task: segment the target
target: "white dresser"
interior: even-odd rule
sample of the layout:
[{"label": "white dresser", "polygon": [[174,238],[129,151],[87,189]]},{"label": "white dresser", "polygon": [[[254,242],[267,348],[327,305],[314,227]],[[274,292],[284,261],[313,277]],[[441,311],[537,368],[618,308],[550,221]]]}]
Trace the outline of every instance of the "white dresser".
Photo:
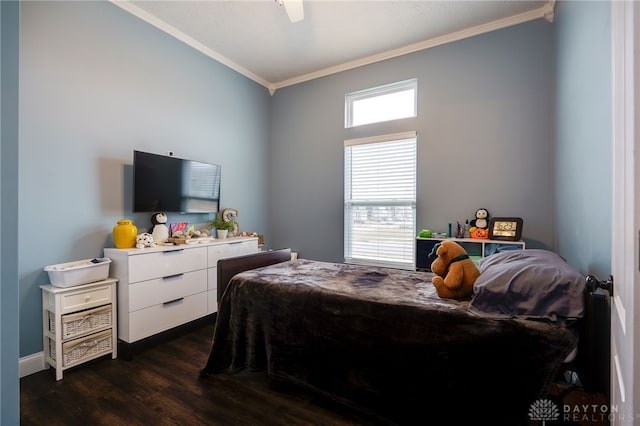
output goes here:
[{"label": "white dresser", "polygon": [[104,255],[112,260],[110,276],[118,279],[118,338],[127,343],[133,343],[217,312],[217,260],[258,252],[258,237],[234,237],[194,244],[138,249],[125,249],[105,248]]}]

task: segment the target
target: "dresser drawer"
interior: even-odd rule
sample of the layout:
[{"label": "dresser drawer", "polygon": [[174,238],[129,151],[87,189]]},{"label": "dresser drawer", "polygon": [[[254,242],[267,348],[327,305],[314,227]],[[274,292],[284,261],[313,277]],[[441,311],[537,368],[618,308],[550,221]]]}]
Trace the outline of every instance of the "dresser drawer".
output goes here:
[{"label": "dresser drawer", "polygon": [[207,248],[203,247],[202,248],[186,249],[179,249],[129,256],[129,283],[132,283],[170,276],[200,269],[205,269],[207,266]]},{"label": "dresser drawer", "polygon": [[218,311],[217,294],[217,293],[217,290],[209,291],[207,292],[208,306],[208,314],[210,314],[214,313]]},{"label": "dresser drawer", "polygon": [[254,253],[258,251],[257,240],[250,240],[248,241],[238,241],[225,244],[215,245],[208,247],[208,267],[215,267],[219,259],[234,257]]},{"label": "dresser drawer", "polygon": [[[113,348],[112,330],[108,329],[101,332],[95,333],[82,338],[69,341],[62,344],[62,359],[61,363],[63,367],[69,367],[112,352]],[[50,345],[50,356],[55,361],[58,355],[55,350],[55,345]]]},{"label": "dresser drawer", "polygon": [[[61,314],[87,309],[111,303],[111,285],[106,285],[104,286],[96,287],[89,290],[88,289],[69,292],[61,295]],[[55,311],[54,306],[49,307],[50,311]]]},{"label": "dresser drawer", "polygon": [[206,292],[195,295],[189,296],[171,303],[156,305],[130,313],[129,333],[130,341],[136,341],[199,318],[207,314],[207,297]]},{"label": "dresser drawer", "polygon": [[216,290],[217,288],[217,267],[213,268],[209,268],[207,271],[208,275],[208,282],[207,289],[210,290]]},{"label": "dresser drawer", "polygon": [[196,271],[134,283],[129,286],[129,312],[133,312],[151,306],[168,302],[184,297],[207,291],[207,269],[202,269]]},{"label": "dresser drawer", "polygon": [[228,257],[234,257],[254,253],[258,251],[257,240],[251,240],[249,241],[244,241],[239,243],[235,242],[228,245],[229,249]]},{"label": "dresser drawer", "polygon": [[[91,333],[103,328],[111,327],[113,323],[113,309],[111,304],[74,313],[65,314],[61,316],[61,333],[62,339],[70,339],[84,334]],[[54,335],[57,329],[60,325],[56,325],[56,316],[53,312],[49,312],[49,331]]]},{"label": "dresser drawer", "polygon": [[215,267],[218,260],[224,258],[229,257],[228,253],[230,252],[229,245],[226,244],[222,245],[217,245],[211,246],[207,248],[208,252],[208,267]]}]

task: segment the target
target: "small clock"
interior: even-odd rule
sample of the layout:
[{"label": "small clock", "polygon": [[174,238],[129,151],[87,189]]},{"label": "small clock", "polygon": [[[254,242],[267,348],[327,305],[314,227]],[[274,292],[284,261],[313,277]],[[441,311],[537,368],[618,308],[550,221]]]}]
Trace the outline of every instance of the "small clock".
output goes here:
[{"label": "small clock", "polygon": [[489,226],[489,238],[493,240],[518,241],[521,239],[523,224],[523,219],[515,217],[495,217],[490,219]]}]

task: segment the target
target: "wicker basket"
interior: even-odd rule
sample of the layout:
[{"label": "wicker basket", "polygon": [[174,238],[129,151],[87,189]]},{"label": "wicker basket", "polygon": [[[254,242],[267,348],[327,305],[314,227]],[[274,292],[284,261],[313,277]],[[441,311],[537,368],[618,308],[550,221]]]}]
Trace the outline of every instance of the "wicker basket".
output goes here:
[{"label": "wicker basket", "polygon": [[[63,366],[68,367],[73,365],[98,356],[112,352],[112,330],[110,329],[71,341],[62,344],[63,360]],[[51,344],[51,358],[56,360],[55,346]]]},{"label": "wicker basket", "polygon": [[[62,338],[66,339],[95,331],[112,325],[112,309],[111,304],[100,307],[62,316]],[[49,314],[49,327],[51,332],[55,334],[56,331],[55,316],[51,311]]]}]

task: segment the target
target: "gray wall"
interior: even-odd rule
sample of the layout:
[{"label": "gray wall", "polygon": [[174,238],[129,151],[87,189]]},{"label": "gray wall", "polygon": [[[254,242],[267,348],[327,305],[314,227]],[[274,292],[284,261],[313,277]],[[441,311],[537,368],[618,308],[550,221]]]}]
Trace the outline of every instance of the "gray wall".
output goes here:
[{"label": "gray wall", "polygon": [[[303,257],[329,261],[343,261],[343,141],[350,138],[409,130],[418,131],[417,229],[428,228],[445,232],[448,223],[472,219],[477,208],[486,207],[492,216],[518,216],[524,218],[524,238],[531,247],[554,247],[554,200],[553,135],[554,109],[553,26],[543,19],[279,90],[272,100],[270,207],[274,246],[289,246]],[[373,125],[358,129],[344,129],[344,95],[349,92],[414,77],[418,79],[418,118]]]},{"label": "gray wall", "polygon": [[[42,350],[41,298],[39,285],[49,281],[43,266],[102,255],[103,246],[113,246],[111,231],[119,218],[132,218],[140,230],[149,228],[151,214],[131,214],[131,175],[132,151],[136,149],[162,154],[172,149],[178,157],[222,164],[222,207],[236,207],[240,213],[239,221],[243,229],[268,233],[268,188],[266,184],[269,128],[269,95],[267,90],[108,2],[22,2],[20,28],[20,115],[19,206],[20,354],[25,356]],[[169,222],[183,221],[206,223],[210,215],[169,215]]]},{"label": "gray wall", "polygon": [[17,1],[1,1],[0,6],[0,80],[1,86],[0,115],[1,142],[0,147],[0,169],[2,177],[0,189],[0,235],[2,236],[0,244],[0,424],[9,425],[19,425],[19,386],[18,369],[19,347],[19,330],[17,326],[19,320],[17,251],[18,243],[18,108],[19,54],[19,7]]},{"label": "gray wall", "polygon": [[556,213],[558,252],[583,273],[594,273],[604,280],[611,272],[611,210],[612,176],[611,70],[611,6],[609,2],[563,2],[557,4],[555,22],[557,75],[556,90],[557,118],[554,155],[556,179]]}]

